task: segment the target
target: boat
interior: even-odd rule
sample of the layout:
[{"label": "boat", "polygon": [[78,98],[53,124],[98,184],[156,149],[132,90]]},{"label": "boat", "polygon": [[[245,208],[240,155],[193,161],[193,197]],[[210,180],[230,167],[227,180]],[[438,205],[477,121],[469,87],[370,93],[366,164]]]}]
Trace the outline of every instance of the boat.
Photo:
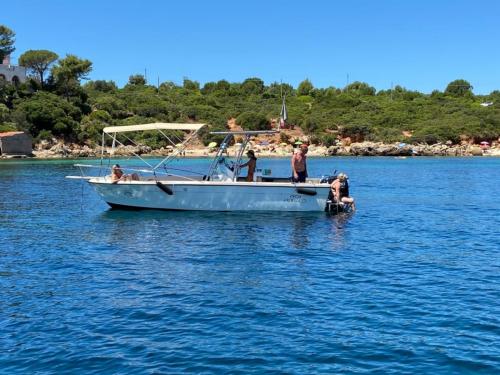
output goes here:
[{"label": "boat", "polygon": [[[103,129],[102,144],[101,165],[74,164],[82,171],[82,176],[67,176],[71,178],[81,178],[87,180],[107,204],[113,208],[124,209],[198,210],[203,211],[332,211],[341,212],[345,209],[329,200],[331,177],[309,178],[303,183],[293,183],[289,177],[275,177],[270,170],[257,170],[253,181],[248,182],[241,174],[241,159],[252,137],[264,134],[276,134],[276,130],[252,131],[222,131],[210,133],[223,136],[223,140],[217,150],[208,170],[202,173],[179,174],[172,161],[177,159],[186,146],[206,124],[188,124],[154,123],[138,125],[112,126]],[[139,168],[122,168],[126,172],[132,172],[135,177],[113,181],[110,174],[111,158],[107,164],[103,162],[106,136],[112,138],[111,156],[117,144],[123,145],[118,138],[119,133],[131,141],[125,134],[142,131],[156,131],[163,135],[173,146],[172,152],[158,163],[152,165],[151,160],[135,155],[147,166]],[[170,131],[186,131],[190,132],[183,142],[171,138]],[[228,156],[228,147],[232,144],[236,144],[238,148],[233,161]],[[91,176],[85,173],[86,168],[97,169],[98,175]]]}]

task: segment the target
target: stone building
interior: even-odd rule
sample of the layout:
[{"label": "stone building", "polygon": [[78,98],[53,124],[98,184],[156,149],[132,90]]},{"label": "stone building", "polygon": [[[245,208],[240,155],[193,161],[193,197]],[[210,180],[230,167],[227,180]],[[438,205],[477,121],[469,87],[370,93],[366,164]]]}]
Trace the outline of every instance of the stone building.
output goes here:
[{"label": "stone building", "polygon": [[32,140],[31,136],[23,132],[17,131],[6,132],[0,133],[0,155],[6,156],[32,155]]},{"label": "stone building", "polygon": [[26,81],[26,68],[21,66],[12,65],[11,62],[10,55],[7,55],[3,60],[0,66],[0,80],[5,80],[12,83],[16,85],[22,83]]}]

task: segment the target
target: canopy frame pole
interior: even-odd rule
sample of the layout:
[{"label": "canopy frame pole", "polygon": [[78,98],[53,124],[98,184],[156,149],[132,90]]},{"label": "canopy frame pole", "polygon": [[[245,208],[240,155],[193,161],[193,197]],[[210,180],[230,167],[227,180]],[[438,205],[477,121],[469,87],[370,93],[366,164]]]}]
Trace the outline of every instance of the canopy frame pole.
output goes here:
[{"label": "canopy frame pole", "polygon": [[[139,155],[134,152],[132,152],[134,156],[136,156],[137,157],[152,169],[153,169],[153,166],[144,159]],[[116,133],[114,133],[113,142],[113,151],[115,147],[115,145],[114,147],[115,142],[120,144],[121,145],[125,147],[125,145],[116,138]],[[124,136],[133,143],[137,145],[136,143],[131,140],[128,137]]]},{"label": "canopy frame pole", "polygon": [[[168,159],[172,156],[173,159],[174,155],[168,155],[164,158],[152,168],[155,170],[161,166],[162,164],[166,163]],[[175,147],[175,145],[173,142],[162,130],[158,129],[159,132]],[[174,154],[176,154],[177,149],[175,149],[173,153]]]},{"label": "canopy frame pole", "polygon": [[[180,148],[176,147],[170,139],[160,130],[158,131],[169,140],[173,145],[175,147],[173,153],[170,155],[168,155],[162,160],[154,167],[153,166],[153,170],[155,170],[161,166],[161,165],[166,164],[172,159],[173,159],[181,152]],[[190,134],[186,140],[182,142],[183,148],[186,143],[187,143],[191,141],[198,133],[199,129]]]},{"label": "canopy frame pole", "polygon": [[217,152],[209,168],[207,175],[208,177],[212,177],[212,176],[215,172],[216,167],[220,160],[223,153],[226,149],[228,144],[233,137],[233,134],[229,133],[226,133],[226,135]]},{"label": "canopy frame pole", "polygon": [[103,131],[101,138],[101,150],[100,167],[101,167],[99,170],[99,177],[101,177],[102,167],[103,167],[104,153],[105,138],[105,134]]},{"label": "canopy frame pole", "polygon": [[234,172],[233,177],[233,182],[236,181],[240,174],[241,170],[241,161],[244,150],[245,150],[250,139],[250,135],[247,134],[244,140],[241,145],[240,149],[238,151],[236,158],[236,163]]}]

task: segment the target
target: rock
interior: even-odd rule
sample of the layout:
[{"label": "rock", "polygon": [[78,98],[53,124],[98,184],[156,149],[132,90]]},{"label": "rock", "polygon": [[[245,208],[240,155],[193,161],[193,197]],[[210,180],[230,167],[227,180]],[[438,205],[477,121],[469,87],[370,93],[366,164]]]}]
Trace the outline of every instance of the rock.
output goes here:
[{"label": "rock", "polygon": [[323,156],[327,156],[328,154],[328,149],[324,146],[318,146],[315,151],[316,151],[316,155]]},{"label": "rock", "polygon": [[471,155],[476,156],[481,156],[483,155],[483,151],[480,147],[474,146],[470,148],[470,151]]},{"label": "rock", "polygon": [[340,147],[338,146],[329,146],[327,150],[327,154],[330,156],[332,156],[336,155]]},{"label": "rock", "polygon": [[38,158],[43,158],[45,159],[50,158],[54,158],[58,157],[55,153],[49,150],[36,150],[34,151],[33,152],[34,156]]},{"label": "rock", "polygon": [[[78,157],[96,157],[96,152],[88,146],[86,145],[84,145],[84,146],[77,150],[76,150],[78,154]],[[75,150],[72,151],[75,152]]]},{"label": "rock", "polygon": [[352,155],[351,151],[351,147],[349,146],[342,146],[338,148],[337,153],[338,156],[350,156]]},{"label": "rock", "polygon": [[49,151],[59,156],[66,157],[70,155],[71,151],[71,150],[68,146],[61,142],[60,142],[55,145],[51,147]]},{"label": "rock", "polygon": [[47,140],[42,140],[35,146],[35,150],[41,151],[42,150],[46,150],[50,149],[53,145],[52,142],[51,142]]},{"label": "rock", "polygon": [[136,146],[129,145],[125,146],[120,146],[115,149],[114,154],[120,156],[126,156],[147,154],[151,153],[152,149],[148,146],[140,145]]},{"label": "rock", "polygon": [[363,142],[359,143],[352,143],[350,146],[352,154],[358,156],[373,156],[377,155],[377,149],[378,145],[372,142]]}]

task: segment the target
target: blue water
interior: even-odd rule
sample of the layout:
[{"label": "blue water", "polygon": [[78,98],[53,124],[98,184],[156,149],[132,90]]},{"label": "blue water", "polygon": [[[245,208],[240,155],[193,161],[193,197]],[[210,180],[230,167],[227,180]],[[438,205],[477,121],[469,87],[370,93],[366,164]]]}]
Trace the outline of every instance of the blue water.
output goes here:
[{"label": "blue water", "polygon": [[[500,158],[334,158],[309,160],[311,176],[337,169],[348,172],[359,211],[352,215],[330,217],[322,213],[217,213],[149,211],[131,212],[109,210],[90,187],[75,180],[65,180],[64,175],[77,173],[68,161],[0,161],[0,374],[202,373],[372,373],[500,373]],[[288,174],[289,160],[259,160],[260,167],[268,166],[277,174]],[[187,160],[179,166],[205,167],[207,160]]]}]

